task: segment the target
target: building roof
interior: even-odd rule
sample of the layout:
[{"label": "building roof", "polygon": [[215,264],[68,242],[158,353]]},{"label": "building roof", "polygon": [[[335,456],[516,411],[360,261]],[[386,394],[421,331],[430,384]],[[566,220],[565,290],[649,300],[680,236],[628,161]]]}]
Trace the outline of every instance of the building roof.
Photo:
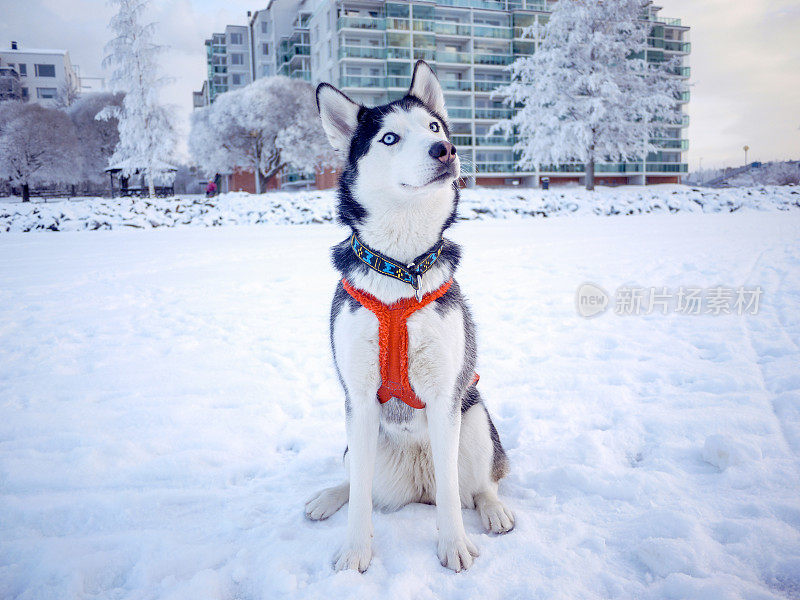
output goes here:
[{"label": "building roof", "polygon": [[63,55],[67,53],[67,50],[53,49],[34,49],[18,48],[16,49],[4,49],[0,50],[1,53],[24,54],[59,54]]}]

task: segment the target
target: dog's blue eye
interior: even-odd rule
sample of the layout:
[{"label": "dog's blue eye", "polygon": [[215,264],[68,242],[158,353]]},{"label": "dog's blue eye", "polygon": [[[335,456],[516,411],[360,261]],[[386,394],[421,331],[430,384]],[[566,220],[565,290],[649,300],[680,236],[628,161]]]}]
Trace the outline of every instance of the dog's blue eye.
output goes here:
[{"label": "dog's blue eye", "polygon": [[398,135],[392,132],[388,132],[381,138],[380,142],[386,145],[392,145],[396,143],[400,139]]},{"label": "dog's blue eye", "polygon": [[431,122],[429,126],[430,129],[435,132],[439,132],[440,128],[439,124],[436,122]]}]

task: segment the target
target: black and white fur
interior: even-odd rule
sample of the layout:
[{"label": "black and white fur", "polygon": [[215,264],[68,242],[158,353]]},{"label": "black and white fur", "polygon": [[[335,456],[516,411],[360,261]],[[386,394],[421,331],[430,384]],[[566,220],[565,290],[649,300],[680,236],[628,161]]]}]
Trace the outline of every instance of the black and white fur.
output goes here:
[{"label": "black and white fur", "polygon": [[[415,392],[427,407],[417,411],[394,398],[381,406],[375,397],[381,384],[377,318],[347,294],[340,283],[335,291],[330,318],[330,332],[336,368],[345,393],[348,444],[344,459],[348,480],[318,493],[306,503],[306,515],[313,520],[325,519],[350,501],[345,543],[334,559],[334,568],[366,570],[372,557],[372,505],[391,511],[412,502],[437,504],[438,554],[441,564],[456,571],[470,567],[478,551],[464,530],[461,508],[476,508],[487,531],[504,534],[514,528],[514,514],[497,499],[498,481],[508,473],[508,461],[495,428],[472,380],[476,360],[475,325],[456,281],[445,295],[412,315],[407,322],[409,341],[409,378]],[[460,166],[457,158],[447,166],[428,152],[434,143],[448,140],[447,114],[440,84],[427,63],[417,62],[408,95],[389,104],[372,108],[362,107],[331,86],[323,83],[317,88],[317,101],[325,133],[347,166],[339,179],[339,221],[353,229],[364,244],[388,256],[408,263],[433,246],[454,220],[459,196],[455,182]],[[356,259],[346,241],[331,249],[334,265],[350,283],[388,304],[415,294],[410,285],[376,273]],[[446,240],[441,257],[422,279],[423,293],[434,291],[452,277],[460,259],[460,247]],[[399,136],[399,141],[386,145],[387,132]]]}]

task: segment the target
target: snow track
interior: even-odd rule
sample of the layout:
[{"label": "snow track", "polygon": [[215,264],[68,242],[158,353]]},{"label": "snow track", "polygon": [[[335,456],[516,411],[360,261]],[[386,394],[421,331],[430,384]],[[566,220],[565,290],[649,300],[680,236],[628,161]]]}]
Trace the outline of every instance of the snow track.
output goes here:
[{"label": "snow track", "polygon": [[[346,234],[332,225],[195,228],[0,236],[0,583],[0,599],[148,599],[397,598],[774,600],[800,597],[800,255],[800,211],[466,222],[451,231],[466,251],[459,278],[478,323],[480,387],[510,457],[511,473],[499,490],[517,516],[517,528],[507,536],[487,536],[475,511],[465,511],[465,526],[482,553],[470,571],[456,575],[438,565],[434,507],[412,504],[392,514],[375,514],[374,560],[366,575],[331,572],[330,559],[343,538],[346,509],[319,523],[303,519],[303,500],[343,478],[344,406],[330,359],[327,317],[335,278],[326,250]],[[666,286],[762,285],[759,315],[604,315],[587,320],[575,314],[575,290],[589,280],[612,293],[619,285]]]}]

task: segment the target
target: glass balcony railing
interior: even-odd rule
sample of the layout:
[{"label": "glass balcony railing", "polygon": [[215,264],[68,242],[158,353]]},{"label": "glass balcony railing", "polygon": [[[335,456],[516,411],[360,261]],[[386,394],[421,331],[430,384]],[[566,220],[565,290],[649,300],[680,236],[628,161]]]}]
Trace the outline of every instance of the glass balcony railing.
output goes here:
[{"label": "glass balcony railing", "polygon": [[583,173],[585,169],[585,165],[581,163],[564,163],[566,164],[551,165],[539,165],[539,172],[550,173]]},{"label": "glass balcony railing", "polygon": [[449,117],[455,119],[472,119],[472,109],[468,108],[449,108],[448,111]]},{"label": "glass balcony railing", "polygon": [[413,56],[414,60],[419,60],[434,61],[435,56],[435,52],[433,49],[415,48],[413,50]]},{"label": "glass balcony railing", "polygon": [[645,168],[645,172],[664,173],[688,173],[688,164],[684,163],[646,163]]},{"label": "glass balcony railing", "polygon": [[401,88],[406,90],[410,87],[411,81],[410,76],[390,76],[386,78],[386,87],[391,88]]},{"label": "glass balcony railing", "polygon": [[407,48],[388,47],[386,50],[388,59],[392,59],[409,60],[411,57],[411,50]]},{"label": "glass balcony railing", "polygon": [[491,65],[508,65],[513,62],[514,58],[513,56],[500,54],[473,54],[474,64]]},{"label": "glass balcony railing", "polygon": [[475,108],[475,119],[506,119],[513,116],[513,110],[509,108]]},{"label": "glass balcony railing", "polygon": [[447,80],[445,79],[440,82],[444,90],[449,91],[472,91],[472,84],[470,81],[456,80]]},{"label": "glass balcony railing", "polygon": [[457,146],[472,146],[472,137],[468,135],[463,135],[455,134],[451,136],[450,141]]},{"label": "glass balcony railing", "polygon": [[386,48],[365,46],[342,46],[339,50],[339,58],[350,58],[385,59],[387,56],[387,52]]},{"label": "glass balcony railing", "polygon": [[379,87],[384,87],[386,82],[384,77],[353,76],[342,76],[340,80],[341,86],[346,87],[374,88]]},{"label": "glass balcony railing", "polygon": [[476,145],[481,146],[513,146],[515,142],[513,138],[509,138],[504,136],[476,136]]},{"label": "glass balcony railing", "polygon": [[434,31],[439,34],[445,35],[466,36],[471,36],[471,26],[467,24],[459,24],[448,22],[434,22]]},{"label": "glass balcony railing", "polygon": [[434,21],[422,20],[414,19],[412,22],[412,28],[414,31],[425,32],[434,32]]},{"label": "glass balcony railing", "polygon": [[490,92],[494,91],[499,87],[509,84],[509,81],[475,81],[475,85],[474,89],[478,92]]},{"label": "glass balcony railing", "polygon": [[655,138],[650,140],[651,143],[661,149],[675,149],[684,151],[689,149],[689,139],[677,139]]},{"label": "glass balcony railing", "polygon": [[600,173],[637,173],[642,172],[642,163],[600,163],[595,165],[595,172]]},{"label": "glass balcony railing", "polygon": [[394,18],[386,18],[386,30],[393,30],[408,31],[410,27],[410,23],[408,19]]},{"label": "glass balcony railing", "polygon": [[499,27],[481,26],[475,25],[473,28],[473,35],[476,37],[481,37],[503,39],[511,39],[513,36],[513,30],[509,27]]},{"label": "glass balcony railing", "polygon": [[511,173],[516,170],[516,166],[514,163],[504,162],[477,162],[475,165],[476,172],[481,173]]},{"label": "glass balcony railing", "polygon": [[384,30],[386,26],[385,19],[381,18],[355,17],[339,17],[337,24],[338,29],[348,28],[374,30]]},{"label": "glass balcony railing", "polygon": [[471,54],[466,52],[457,52],[437,51],[435,55],[435,60],[438,62],[446,63],[471,64]]}]

